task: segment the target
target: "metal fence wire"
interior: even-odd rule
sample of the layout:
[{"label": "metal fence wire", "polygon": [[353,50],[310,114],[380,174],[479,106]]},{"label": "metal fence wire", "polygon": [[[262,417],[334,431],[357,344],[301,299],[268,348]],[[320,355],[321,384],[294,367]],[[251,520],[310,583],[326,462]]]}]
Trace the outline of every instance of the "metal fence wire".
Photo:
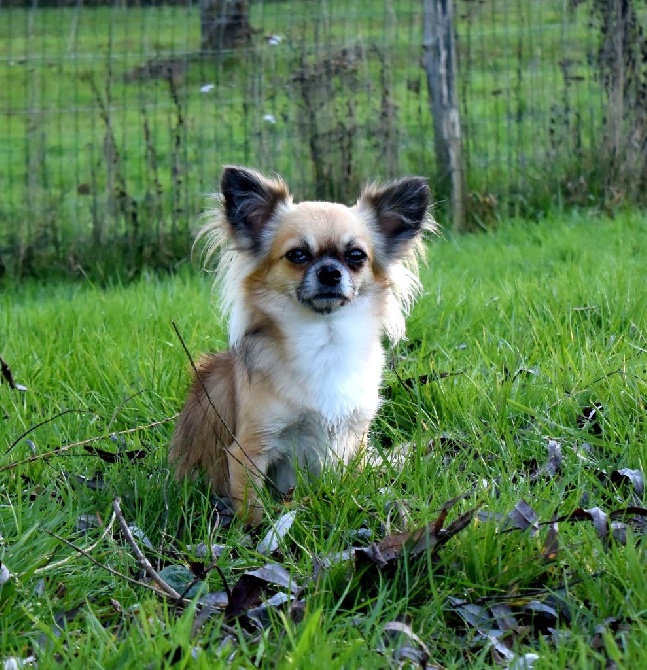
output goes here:
[{"label": "metal fence wire", "polygon": [[[411,173],[430,176],[432,187],[445,178],[435,171],[433,130],[425,74],[421,66],[422,0],[221,0],[145,2],[15,1],[0,6],[0,259],[18,273],[30,273],[44,259],[73,270],[122,254],[133,266],[170,264],[187,253],[206,195],[216,190],[223,164],[243,164],[284,175],[297,199],[312,198],[352,202],[366,181]],[[602,0],[455,0],[458,77],[471,220],[482,227],[510,211],[535,215],[560,200],[587,206],[599,196],[593,155],[607,127],[612,88],[600,67],[603,27]],[[644,3],[621,2],[633,11],[635,43],[643,45]],[[603,200],[629,197],[628,191],[610,192],[607,187]],[[439,189],[439,218],[445,194]],[[644,153],[644,133],[636,142]]]}]

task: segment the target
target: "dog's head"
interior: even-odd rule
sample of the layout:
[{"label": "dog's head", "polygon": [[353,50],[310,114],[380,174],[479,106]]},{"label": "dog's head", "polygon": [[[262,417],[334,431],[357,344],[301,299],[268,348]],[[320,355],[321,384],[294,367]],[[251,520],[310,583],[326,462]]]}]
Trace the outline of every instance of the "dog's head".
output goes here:
[{"label": "dog's head", "polygon": [[262,302],[284,297],[314,314],[326,315],[342,310],[361,295],[402,294],[406,300],[415,289],[417,282],[415,275],[404,270],[403,262],[413,261],[420,244],[421,231],[432,221],[427,214],[430,194],[426,179],[419,177],[406,178],[380,186],[373,185],[366,188],[355,205],[351,207],[329,202],[305,202],[294,204],[285,183],[280,179],[270,179],[247,168],[225,167],[221,185],[224,232],[237,258],[228,260],[226,290],[230,295],[225,299],[231,302],[251,293]]}]

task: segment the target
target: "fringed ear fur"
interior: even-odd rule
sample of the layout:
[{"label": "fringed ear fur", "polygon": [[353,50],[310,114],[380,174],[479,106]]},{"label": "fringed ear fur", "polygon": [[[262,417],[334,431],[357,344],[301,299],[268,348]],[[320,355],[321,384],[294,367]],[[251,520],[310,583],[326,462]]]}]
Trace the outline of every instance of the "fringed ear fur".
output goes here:
[{"label": "fringed ear fur", "polygon": [[368,208],[373,217],[382,240],[380,251],[384,261],[391,262],[403,258],[412,247],[412,243],[420,234],[424,228],[433,227],[433,221],[428,214],[430,191],[426,178],[421,177],[409,177],[380,186],[374,184],[365,188],[358,202],[360,209]]},{"label": "fringed ear fur", "polygon": [[241,249],[255,255],[262,251],[265,230],[279,204],[291,202],[287,185],[280,179],[269,179],[255,171],[240,167],[226,166],[223,171],[221,186],[224,213],[234,240]]}]

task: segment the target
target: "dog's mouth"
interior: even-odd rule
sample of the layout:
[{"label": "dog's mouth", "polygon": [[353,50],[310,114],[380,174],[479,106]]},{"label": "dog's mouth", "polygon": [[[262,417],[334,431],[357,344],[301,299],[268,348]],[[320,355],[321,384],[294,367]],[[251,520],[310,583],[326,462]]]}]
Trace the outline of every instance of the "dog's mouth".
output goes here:
[{"label": "dog's mouth", "polygon": [[345,305],[351,301],[349,297],[340,292],[328,292],[324,293],[319,293],[305,299],[301,298],[300,302],[305,305],[318,314],[328,314]]}]

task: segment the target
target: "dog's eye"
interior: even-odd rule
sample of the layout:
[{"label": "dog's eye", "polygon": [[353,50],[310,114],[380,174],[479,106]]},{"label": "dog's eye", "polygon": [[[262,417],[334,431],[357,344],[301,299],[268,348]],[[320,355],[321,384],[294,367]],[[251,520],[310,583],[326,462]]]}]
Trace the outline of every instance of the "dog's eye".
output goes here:
[{"label": "dog's eye", "polygon": [[367,259],[367,254],[363,250],[358,248],[354,248],[346,252],[345,256],[347,261],[349,265],[357,267],[361,266]]},{"label": "dog's eye", "polygon": [[311,260],[311,254],[307,250],[300,248],[296,248],[287,252],[285,256],[289,261],[297,265],[301,265]]}]

